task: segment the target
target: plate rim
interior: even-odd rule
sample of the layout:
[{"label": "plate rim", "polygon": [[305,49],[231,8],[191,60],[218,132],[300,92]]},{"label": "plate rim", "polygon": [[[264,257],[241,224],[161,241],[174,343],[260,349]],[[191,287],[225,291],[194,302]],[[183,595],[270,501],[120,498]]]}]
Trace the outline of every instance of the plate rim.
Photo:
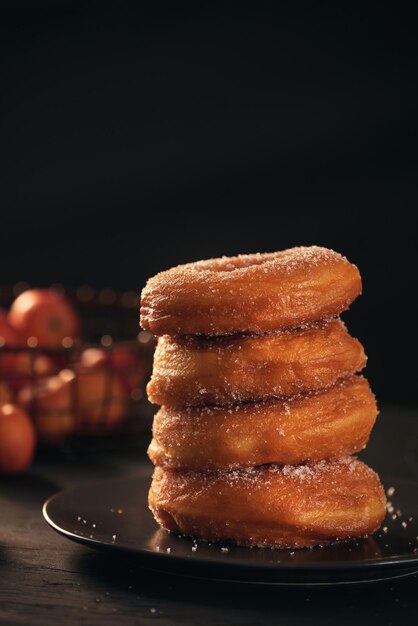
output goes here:
[{"label": "plate rim", "polygon": [[[62,528],[51,519],[48,508],[54,501],[71,492],[90,488],[94,486],[112,483],[134,481],[144,479],[145,475],[96,481],[62,489],[51,496],[45,501],[42,507],[42,512],[45,522],[55,531],[62,536],[87,547],[118,551],[122,553],[135,554],[151,559],[188,565],[202,565],[208,567],[219,565],[219,560],[191,555],[179,555],[174,552],[167,553],[144,548],[133,550],[127,546],[116,543],[107,543],[89,537],[85,537],[69,530]],[[402,566],[418,569],[418,552],[409,554],[358,561],[336,561],[331,564],[322,562],[302,563],[255,563],[250,564],[243,561],[222,561],[222,566],[231,569],[237,568],[242,569],[275,572],[273,571],[308,573],[319,571],[324,573],[344,570],[349,571],[372,570]],[[394,480],[418,485],[416,480],[399,478]],[[275,553],[280,553],[279,549],[271,551]],[[172,536],[179,537],[174,532]]]}]

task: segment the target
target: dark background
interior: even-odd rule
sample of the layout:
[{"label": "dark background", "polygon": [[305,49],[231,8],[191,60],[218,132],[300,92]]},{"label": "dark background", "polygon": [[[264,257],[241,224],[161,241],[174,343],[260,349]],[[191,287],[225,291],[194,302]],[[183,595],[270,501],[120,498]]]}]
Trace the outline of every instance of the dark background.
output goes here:
[{"label": "dark background", "polygon": [[148,276],[171,265],[216,255],[275,250],[299,244],[320,244],[339,250],[360,267],[364,281],[364,294],[345,317],[351,329],[365,344],[370,364],[367,371],[379,399],[396,403],[416,402],[416,355],[418,349],[416,315],[416,166],[417,56],[415,19],[398,8],[368,2],[355,11],[351,3],[205,3],[34,1],[15,1],[1,8],[1,102],[0,157],[1,210],[0,285],[11,285],[22,279],[37,287],[58,281],[72,287],[86,282],[94,286],[140,290]]}]

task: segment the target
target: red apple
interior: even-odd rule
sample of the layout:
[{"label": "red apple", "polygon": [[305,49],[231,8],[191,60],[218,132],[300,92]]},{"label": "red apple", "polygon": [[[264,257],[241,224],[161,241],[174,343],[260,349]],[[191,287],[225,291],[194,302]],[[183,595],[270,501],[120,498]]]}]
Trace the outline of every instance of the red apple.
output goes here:
[{"label": "red apple", "polygon": [[47,444],[57,444],[63,442],[75,431],[75,400],[72,393],[72,381],[75,377],[74,373],[67,370],[65,375],[58,374],[34,385],[29,385],[21,389],[17,397],[20,405],[31,414],[40,441]]},{"label": "red apple", "polygon": [[45,355],[38,352],[31,354],[28,349],[19,349],[19,347],[25,346],[17,332],[10,324],[4,310],[0,309],[0,377],[5,380],[11,389],[15,392],[35,378],[54,374],[54,366],[52,360]]},{"label": "red apple", "polygon": [[118,375],[128,393],[142,385],[145,374],[145,366],[144,362],[139,356],[135,350],[127,346],[116,346],[107,351],[97,348],[88,348],[82,352],[80,359],[80,365],[84,367],[93,368],[103,368]]},{"label": "red apple", "polygon": [[[16,332],[9,323],[6,312],[2,309],[0,309],[0,377],[7,380],[9,384],[13,387],[13,382],[15,379],[15,373],[25,369],[24,364],[24,353],[15,348],[21,345],[21,341]],[[28,365],[30,368],[30,360],[28,356]]]},{"label": "red apple", "polygon": [[11,390],[8,386],[4,381],[0,381],[0,405],[10,403],[12,396]]},{"label": "red apple", "polygon": [[14,346],[20,343],[16,332],[9,323],[7,313],[4,309],[0,309],[0,349],[5,345],[10,345]]},{"label": "red apple", "polygon": [[0,406],[0,474],[13,474],[20,473],[26,470],[32,461],[34,454],[36,440],[34,427],[28,415],[20,408],[12,404],[4,404]]},{"label": "red apple", "polygon": [[77,426],[80,432],[92,430],[110,430],[117,426],[124,419],[127,408],[128,400],[127,393],[122,384],[119,377],[106,369],[90,367],[78,367],[76,373],[76,381],[79,415],[79,420]]},{"label": "red apple", "polygon": [[59,292],[48,289],[30,289],[21,293],[14,301],[9,311],[8,320],[12,327],[25,342],[30,337],[36,337],[39,347],[61,347],[63,339],[67,337],[74,339],[78,334],[80,325],[78,315],[70,303]]},{"label": "red apple", "polygon": [[53,375],[56,371],[53,361],[49,357],[44,354],[36,352],[32,355],[27,349],[22,351],[8,352],[0,355],[0,374],[2,378],[6,380],[11,389],[15,392],[32,382],[39,382],[49,376]]},{"label": "red apple", "polygon": [[129,393],[133,390],[138,388],[143,384],[146,371],[145,362],[135,350],[126,346],[117,346],[110,352],[110,358],[112,366],[119,375],[122,381],[125,385]]},{"label": "red apple", "polygon": [[99,368],[106,367],[108,361],[108,357],[106,351],[102,349],[93,347],[91,348],[87,348],[82,351],[78,365],[82,368]]},{"label": "red apple", "polygon": [[46,443],[60,443],[75,431],[79,433],[97,431],[98,433],[110,430],[119,424],[124,418],[128,402],[127,394],[117,376],[113,375],[102,369],[83,367],[79,365],[75,371],[67,369],[37,385],[29,385],[21,390],[18,395],[18,400],[21,405],[32,414],[40,440]]}]

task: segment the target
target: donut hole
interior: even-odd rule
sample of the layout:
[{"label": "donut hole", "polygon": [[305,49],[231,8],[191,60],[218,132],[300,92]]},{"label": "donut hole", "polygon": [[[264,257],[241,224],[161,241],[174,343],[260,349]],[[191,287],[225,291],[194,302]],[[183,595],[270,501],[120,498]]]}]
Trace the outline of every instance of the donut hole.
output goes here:
[{"label": "donut hole", "polygon": [[323,263],[327,263],[340,256],[331,250],[317,246],[303,247],[303,246],[277,252],[240,255],[233,257],[223,257],[205,260],[186,265],[185,267],[212,272],[232,272],[238,270],[243,270],[273,262],[277,260],[279,266],[288,270],[294,270],[304,265],[311,266],[315,266]]},{"label": "donut hole", "polygon": [[200,262],[200,268],[206,270],[216,272],[231,272],[236,270],[248,268],[252,266],[260,266],[278,257],[278,253],[255,253],[257,254],[242,255],[234,257],[224,257],[215,259],[211,259]]}]

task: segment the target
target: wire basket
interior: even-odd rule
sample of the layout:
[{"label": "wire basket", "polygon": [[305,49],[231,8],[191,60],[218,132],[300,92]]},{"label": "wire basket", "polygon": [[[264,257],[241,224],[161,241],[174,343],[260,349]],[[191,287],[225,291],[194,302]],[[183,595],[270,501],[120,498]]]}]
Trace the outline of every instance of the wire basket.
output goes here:
[{"label": "wire basket", "polygon": [[[35,343],[27,346],[2,345],[0,338],[0,402],[16,402],[33,418],[40,444],[52,445],[88,438],[92,439],[110,434],[114,436],[141,432],[149,428],[153,410],[146,398],[145,386],[151,372],[154,338],[150,333],[138,330],[138,295],[133,292],[118,293],[111,289],[97,290],[85,285],[73,291],[65,291],[65,295],[79,313],[82,326],[82,339],[76,341],[66,338],[60,348],[40,348]],[[26,284],[20,284],[11,289],[0,291],[0,306],[7,306],[19,292],[27,288]],[[62,285],[52,285],[55,290],[64,291]]]}]

